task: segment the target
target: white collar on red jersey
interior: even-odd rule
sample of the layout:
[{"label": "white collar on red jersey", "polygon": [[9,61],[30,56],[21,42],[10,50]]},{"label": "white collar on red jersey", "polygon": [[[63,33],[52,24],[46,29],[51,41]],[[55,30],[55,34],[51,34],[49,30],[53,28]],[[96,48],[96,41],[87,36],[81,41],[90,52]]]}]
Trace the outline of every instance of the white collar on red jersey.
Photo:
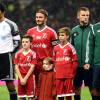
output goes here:
[{"label": "white collar on red jersey", "polygon": [[46,24],[43,28],[43,29],[40,30],[38,26],[36,27],[38,32],[41,32],[47,28],[47,26]]},{"label": "white collar on red jersey", "polygon": [[69,42],[67,43],[66,44],[62,46],[63,45],[59,44],[60,48],[63,48],[67,45],[69,45]]}]

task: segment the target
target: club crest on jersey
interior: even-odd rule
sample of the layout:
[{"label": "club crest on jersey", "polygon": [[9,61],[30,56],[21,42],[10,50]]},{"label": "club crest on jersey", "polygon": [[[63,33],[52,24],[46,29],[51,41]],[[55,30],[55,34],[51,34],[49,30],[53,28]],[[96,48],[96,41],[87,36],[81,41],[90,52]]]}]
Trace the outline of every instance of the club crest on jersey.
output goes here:
[{"label": "club crest on jersey", "polygon": [[27,56],[27,61],[30,62],[31,61],[31,57],[29,56]]},{"label": "club crest on jersey", "polygon": [[67,49],[64,49],[63,51],[63,55],[66,56],[67,54]]},{"label": "club crest on jersey", "polygon": [[74,37],[78,35],[80,33],[77,32],[75,32],[73,33]]},{"label": "club crest on jersey", "polygon": [[41,38],[46,39],[47,37],[47,33],[43,33],[43,37]]}]

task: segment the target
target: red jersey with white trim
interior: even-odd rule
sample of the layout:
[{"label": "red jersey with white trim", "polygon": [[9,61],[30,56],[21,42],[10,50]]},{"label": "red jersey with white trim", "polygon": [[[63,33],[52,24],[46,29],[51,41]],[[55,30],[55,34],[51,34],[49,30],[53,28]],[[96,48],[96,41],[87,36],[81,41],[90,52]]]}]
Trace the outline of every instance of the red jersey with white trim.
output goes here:
[{"label": "red jersey with white trim", "polygon": [[23,54],[23,49],[19,50],[15,55],[14,64],[17,64],[19,67],[20,73],[24,74],[28,74],[27,73],[31,66],[29,65],[34,64],[36,64],[37,63],[36,58],[36,53],[30,49],[28,53],[27,54]]},{"label": "red jersey with white trim", "polygon": [[55,31],[51,28],[47,26],[46,26],[41,30],[38,29],[38,25],[37,27],[34,27],[28,30],[27,33],[29,35],[33,37],[32,50],[34,50],[37,54],[37,58],[40,59],[44,59],[46,57],[52,57],[53,51],[53,44],[54,46],[57,42],[57,35]]},{"label": "red jersey with white trim", "polygon": [[55,66],[56,74],[56,78],[70,78],[74,77],[76,68],[78,63],[77,60],[78,60],[76,52],[73,46],[68,42],[68,43],[62,46],[63,45],[58,44],[58,45],[54,47],[54,54]]}]

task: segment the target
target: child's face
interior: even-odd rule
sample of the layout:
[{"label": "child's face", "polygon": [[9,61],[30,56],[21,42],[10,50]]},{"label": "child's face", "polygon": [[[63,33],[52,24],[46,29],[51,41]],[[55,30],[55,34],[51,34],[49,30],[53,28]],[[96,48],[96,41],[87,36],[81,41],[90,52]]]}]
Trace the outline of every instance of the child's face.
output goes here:
[{"label": "child's face", "polygon": [[62,42],[68,41],[69,36],[67,35],[65,34],[67,33],[59,33],[59,41]]},{"label": "child's face", "polygon": [[47,71],[51,70],[53,67],[52,63],[51,65],[47,60],[44,60],[43,63],[43,69]]},{"label": "child's face", "polygon": [[22,41],[22,47],[25,49],[29,49],[31,45],[31,43],[29,39],[27,38],[23,38]]}]

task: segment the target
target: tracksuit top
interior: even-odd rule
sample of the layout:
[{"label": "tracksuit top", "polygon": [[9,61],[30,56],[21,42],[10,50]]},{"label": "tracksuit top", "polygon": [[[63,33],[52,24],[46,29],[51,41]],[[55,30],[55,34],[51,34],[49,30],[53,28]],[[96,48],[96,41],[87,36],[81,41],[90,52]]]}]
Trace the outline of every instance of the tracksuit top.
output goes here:
[{"label": "tracksuit top", "polygon": [[[100,22],[99,22],[93,25],[93,35],[90,36],[90,42],[92,42],[91,48],[92,46],[92,52],[94,48],[94,64],[96,65],[100,65]],[[93,41],[93,39],[94,39],[94,40]]]},{"label": "tracksuit top", "polygon": [[91,44],[89,40],[91,39],[89,39],[91,34],[93,35],[92,31],[93,33],[93,26],[94,25],[90,24],[85,26],[78,25],[72,29],[71,36],[71,42],[72,44],[75,48],[78,55],[78,59],[79,67],[83,67],[83,65],[87,63],[92,64],[93,60],[92,62],[93,58],[93,52],[91,52],[91,45],[90,47]]}]

